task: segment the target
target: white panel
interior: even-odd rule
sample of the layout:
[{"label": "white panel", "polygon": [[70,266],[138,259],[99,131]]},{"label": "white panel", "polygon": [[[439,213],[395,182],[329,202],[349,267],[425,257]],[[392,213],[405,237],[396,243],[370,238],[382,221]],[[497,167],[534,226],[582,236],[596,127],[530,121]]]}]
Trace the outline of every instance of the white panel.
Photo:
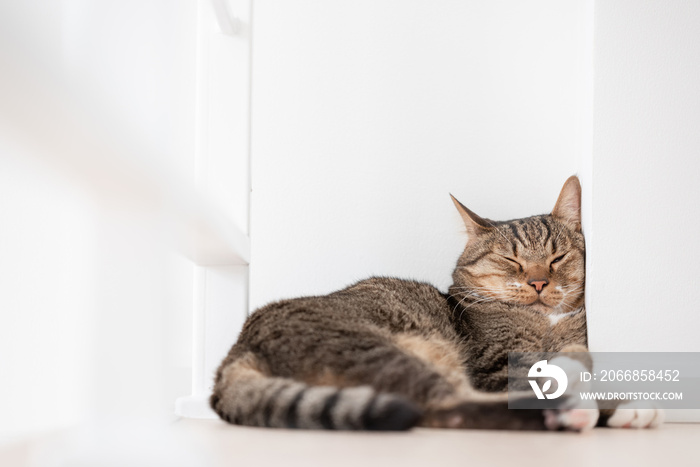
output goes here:
[{"label": "white panel", "polygon": [[[592,212],[595,229],[589,262],[596,265],[595,272],[588,275],[589,305],[589,332],[591,348],[598,351],[700,351],[697,274],[697,265],[700,261],[700,219],[700,185],[697,180],[700,169],[700,133],[697,128],[700,117],[700,37],[697,26],[700,22],[700,3],[691,1],[661,2],[614,1],[596,2],[595,23],[595,84]],[[671,413],[670,419],[700,421],[697,411]]]},{"label": "white panel", "polygon": [[[250,164],[249,159],[250,109],[250,52],[249,3],[245,1],[233,2],[200,0],[198,4],[198,93],[196,182],[219,209],[231,216],[236,227],[228,230],[230,240],[236,240],[236,231],[247,232],[249,227]],[[248,266],[230,267],[214,267],[217,263],[210,263],[208,268],[197,268],[195,275],[192,395],[178,399],[176,403],[176,414],[187,417],[202,418],[216,417],[208,405],[208,397],[212,390],[215,371],[236,339],[246,317],[248,308]],[[234,18],[240,28],[231,30],[229,18]]]},{"label": "white panel", "polygon": [[700,76],[700,45],[697,25],[700,21],[700,2],[640,2],[615,0],[596,4],[595,65],[596,69],[593,168],[593,219],[596,231],[592,263],[609,264],[590,277],[588,287],[596,292],[591,297],[590,333],[593,350],[640,351],[700,351],[697,274],[696,267],[700,260],[700,218],[700,185],[696,182],[700,169],[700,134],[696,127],[700,119],[700,89],[695,78]]},{"label": "white panel", "polygon": [[204,361],[205,393],[211,394],[213,386],[213,379],[216,370],[236,339],[246,318],[248,281],[248,266],[233,266],[221,268],[207,268],[206,297],[206,305],[207,313],[205,323],[205,330],[206,348]]},{"label": "white panel", "polygon": [[249,148],[249,72],[248,62],[249,42],[242,38],[229,36],[218,33],[209,36],[209,103],[208,152],[206,158],[206,179],[202,181],[206,190],[232,218],[238,227],[244,232],[248,232],[249,166],[248,152]]},{"label": "white panel", "polygon": [[208,400],[213,388],[214,378],[217,369],[235,341],[246,318],[248,303],[248,266],[235,266],[231,267],[221,267],[197,268],[195,284],[193,356],[192,396],[179,398],[176,403],[176,415],[192,418],[216,418],[215,414],[209,407]]},{"label": "white panel", "polygon": [[447,193],[451,192],[480,215],[503,220],[551,211],[563,181],[575,171],[580,149],[581,21],[578,1],[472,1],[454,2],[361,0],[325,2],[259,0],[255,6],[253,89],[253,165],[251,303],[254,308],[276,298],[325,293],[376,273],[426,280],[446,289],[455,260],[464,246],[463,228]]}]

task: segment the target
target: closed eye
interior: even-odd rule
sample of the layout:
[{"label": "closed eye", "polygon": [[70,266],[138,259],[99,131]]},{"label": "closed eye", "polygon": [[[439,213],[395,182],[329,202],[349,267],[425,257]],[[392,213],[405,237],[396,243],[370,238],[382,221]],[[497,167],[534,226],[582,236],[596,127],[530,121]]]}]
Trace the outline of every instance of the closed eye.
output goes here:
[{"label": "closed eye", "polygon": [[562,260],[566,255],[567,254],[563,254],[563,255],[557,257],[551,261],[550,265],[553,264],[554,264]]},{"label": "closed eye", "polygon": [[516,260],[512,258],[505,256],[501,255],[497,255],[504,259],[518,266],[519,270],[522,271],[523,269],[522,265]]}]

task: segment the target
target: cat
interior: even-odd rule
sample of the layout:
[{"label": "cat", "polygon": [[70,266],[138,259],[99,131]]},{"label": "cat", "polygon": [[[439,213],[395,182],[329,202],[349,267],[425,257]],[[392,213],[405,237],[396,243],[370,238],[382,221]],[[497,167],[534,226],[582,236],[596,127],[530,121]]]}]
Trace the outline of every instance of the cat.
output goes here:
[{"label": "cat", "polygon": [[[552,213],[499,223],[480,217],[451,197],[466,226],[467,243],[453,273],[453,283],[446,295],[428,283],[376,276],[327,295],[278,301],[252,312],[235,343],[217,371],[210,406],[224,421],[240,425],[291,428],[357,430],[405,430],[414,426],[464,428],[552,430],[583,430],[615,418],[608,414],[601,418],[596,406],[567,406],[565,397],[560,408],[508,410],[508,352],[587,352],[587,339],[584,301],[585,249],[580,210],[581,186],[575,175],[565,182]],[[588,364],[564,357],[559,365],[577,372]]]}]

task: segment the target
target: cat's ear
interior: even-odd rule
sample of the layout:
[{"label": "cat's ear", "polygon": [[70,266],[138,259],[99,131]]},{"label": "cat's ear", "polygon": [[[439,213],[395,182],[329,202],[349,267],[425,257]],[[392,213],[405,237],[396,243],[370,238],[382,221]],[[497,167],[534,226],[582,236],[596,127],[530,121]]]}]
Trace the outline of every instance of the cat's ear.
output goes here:
[{"label": "cat's ear", "polygon": [[581,231],[581,186],[577,176],[571,176],[565,183],[554,208],[551,215],[567,224],[576,231]]},{"label": "cat's ear", "polygon": [[470,210],[450,194],[453,202],[463,220],[470,241],[477,236],[487,232],[493,228],[493,224],[487,220],[482,218]]}]

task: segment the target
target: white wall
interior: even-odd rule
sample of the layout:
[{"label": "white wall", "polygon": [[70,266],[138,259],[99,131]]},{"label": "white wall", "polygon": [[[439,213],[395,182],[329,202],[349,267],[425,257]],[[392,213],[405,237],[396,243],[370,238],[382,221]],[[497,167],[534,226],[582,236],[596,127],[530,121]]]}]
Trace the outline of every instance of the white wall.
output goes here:
[{"label": "white wall", "polygon": [[595,82],[592,196],[593,239],[588,248],[590,270],[588,275],[589,305],[589,332],[591,348],[601,351],[700,351],[697,274],[697,267],[700,262],[700,185],[697,178],[700,173],[700,130],[700,86],[700,3],[692,1],[658,1],[612,0],[595,3]]},{"label": "white wall", "polygon": [[454,263],[464,245],[463,228],[448,196],[449,191],[482,216],[504,219],[550,212],[565,178],[576,171],[583,130],[580,118],[584,52],[583,1],[468,1],[454,2],[367,0],[326,2],[257,0],[254,9],[252,157],[253,161],[251,309],[277,298],[326,293],[371,275],[379,274],[427,280],[446,290]]}]

